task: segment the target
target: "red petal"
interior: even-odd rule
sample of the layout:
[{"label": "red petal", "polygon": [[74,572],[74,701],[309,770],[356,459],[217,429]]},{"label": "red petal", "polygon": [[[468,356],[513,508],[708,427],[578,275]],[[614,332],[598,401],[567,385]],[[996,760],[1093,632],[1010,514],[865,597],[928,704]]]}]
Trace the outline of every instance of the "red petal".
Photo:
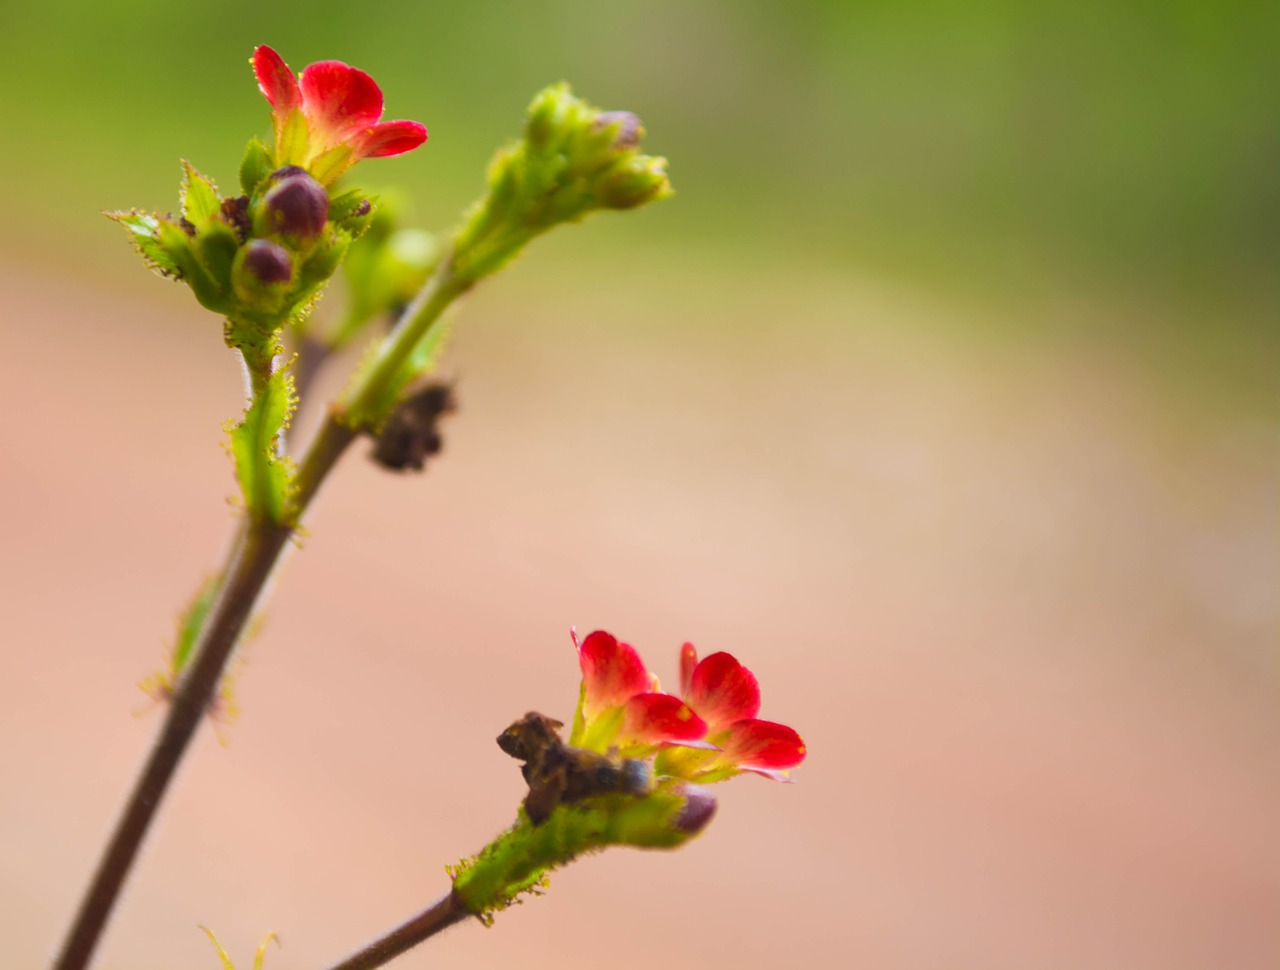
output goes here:
[{"label": "red petal", "polygon": [[418,122],[397,120],[375,124],[358,137],[355,143],[355,154],[360,157],[386,157],[402,154],[417,148],[427,140],[428,135],[425,126]]},{"label": "red petal", "polygon": [[685,699],[713,726],[726,726],[734,722],[755,717],[760,708],[760,695],[758,683],[754,675],[727,652],[716,652],[698,663],[691,676]]},{"label": "red petal", "polygon": [[643,663],[635,650],[604,631],[594,631],[585,638],[579,648],[579,659],[586,691],[586,706],[592,712],[626,703],[632,696],[646,692],[650,687],[649,677]]},{"label": "red petal", "polygon": [[788,726],[773,722],[755,719],[746,719],[733,724],[729,737],[721,742],[724,760],[732,762],[744,770],[763,769],[785,769],[795,767],[805,759],[806,748],[798,733]]},{"label": "red petal", "polygon": [[680,682],[682,694],[687,697],[689,693],[692,675],[698,661],[696,649],[692,643],[687,642],[681,647],[680,664]]},{"label": "red petal", "polygon": [[350,133],[373,126],[382,115],[383,100],[380,88],[368,74],[339,61],[330,60],[313,63],[304,68],[299,79],[305,112],[315,128],[336,141],[344,140]]},{"label": "red petal", "polygon": [[627,701],[622,733],[626,739],[648,744],[658,744],[671,741],[690,741],[702,738],[707,730],[707,725],[692,709],[677,697],[663,693],[641,693],[632,697]]},{"label": "red petal", "polygon": [[252,60],[254,72],[260,89],[275,111],[282,115],[303,101],[297,79],[278,53],[267,45],[261,45],[255,49]]}]

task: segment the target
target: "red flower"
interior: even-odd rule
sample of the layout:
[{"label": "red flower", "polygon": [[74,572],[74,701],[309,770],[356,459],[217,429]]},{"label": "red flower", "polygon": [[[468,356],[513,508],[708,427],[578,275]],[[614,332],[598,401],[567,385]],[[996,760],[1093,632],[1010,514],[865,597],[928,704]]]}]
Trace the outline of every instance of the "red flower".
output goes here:
[{"label": "red flower", "polygon": [[580,697],[569,744],[604,752],[615,749],[625,757],[644,757],[666,744],[687,744],[702,739],[708,727],[680,698],[661,692],[656,678],[649,674],[635,649],[603,631],[595,631],[580,641],[573,635],[582,674]]},{"label": "red flower", "polygon": [[255,48],[252,63],[260,89],[272,107],[275,142],[274,161],[278,166],[297,165],[306,168],[315,179],[326,185],[362,158],[398,155],[419,147],[427,138],[426,128],[416,121],[380,121],[383,110],[382,91],[369,75],[340,61],[323,61],[310,64],[296,77],[276,51],[265,45]]},{"label": "red flower", "polygon": [[659,755],[657,766],[659,772],[702,782],[718,781],[746,771],[778,780],[787,780],[787,770],[801,764],[807,751],[799,735],[789,726],[756,718],[760,705],[760,693],[756,677],[727,652],[711,654],[699,663],[694,645],[685,643],[681,653],[681,680],[684,699],[708,724],[707,740],[719,749],[712,752],[669,748]]}]

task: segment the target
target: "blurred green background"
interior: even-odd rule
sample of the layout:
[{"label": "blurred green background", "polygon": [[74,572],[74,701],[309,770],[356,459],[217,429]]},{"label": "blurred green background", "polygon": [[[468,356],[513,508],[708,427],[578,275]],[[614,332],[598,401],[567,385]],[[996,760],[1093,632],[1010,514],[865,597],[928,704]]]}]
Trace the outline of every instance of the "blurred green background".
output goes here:
[{"label": "blurred green background", "polygon": [[297,70],[314,59],[338,57],[370,71],[388,92],[388,116],[424,120],[432,136],[424,153],[359,169],[361,185],[404,184],[425,227],[446,227],[479,189],[481,168],[495,146],[516,132],[523,107],[536,88],[563,77],[595,104],[637,111],[649,126],[649,150],[668,155],[679,201],[554,239],[564,258],[543,258],[539,273],[643,251],[647,269],[739,284],[793,275],[869,275],[964,303],[1002,333],[1063,325],[1129,333],[1143,345],[1237,395],[1275,342],[1280,231],[1280,111],[1280,7],[1259,3],[906,2],[694,0],[419,3],[179,3],[138,0],[125,4],[9,1],[0,13],[0,76],[7,147],[0,168],[25,235],[6,244],[45,252],[60,262],[101,262],[115,246],[99,208],[172,207],[181,156],[230,185],[246,138],[267,129],[267,115],[246,63],[254,44],[271,42]]}]

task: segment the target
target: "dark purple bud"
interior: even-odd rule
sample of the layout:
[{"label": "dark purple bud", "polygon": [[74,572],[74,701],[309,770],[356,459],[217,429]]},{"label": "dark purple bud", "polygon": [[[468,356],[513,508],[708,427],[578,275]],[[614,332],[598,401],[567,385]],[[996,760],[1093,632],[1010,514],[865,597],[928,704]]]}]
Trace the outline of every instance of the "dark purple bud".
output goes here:
[{"label": "dark purple bud", "polygon": [[289,253],[277,243],[264,239],[254,239],[247,245],[243,263],[244,269],[263,285],[269,285],[290,282],[293,276],[293,265]]},{"label": "dark purple bud", "polygon": [[617,135],[613,144],[616,149],[627,149],[635,147],[638,143],[642,128],[639,118],[633,113],[626,111],[609,111],[600,114],[594,124],[596,129],[601,129],[612,124],[620,123]]},{"label": "dark purple bud", "polygon": [[690,784],[686,784],[676,790],[686,798],[684,807],[671,822],[674,828],[692,835],[700,832],[708,825],[715,813],[717,806],[716,800],[704,787]]},{"label": "dark purple bud", "polygon": [[272,172],[269,177],[273,184],[277,183],[294,176],[308,174],[305,168],[294,165],[286,165]]},{"label": "dark purple bud", "polygon": [[275,184],[265,195],[264,204],[272,232],[300,239],[313,239],[322,232],[327,221],[329,210],[329,197],[325,187],[301,169],[298,174],[292,174]]}]

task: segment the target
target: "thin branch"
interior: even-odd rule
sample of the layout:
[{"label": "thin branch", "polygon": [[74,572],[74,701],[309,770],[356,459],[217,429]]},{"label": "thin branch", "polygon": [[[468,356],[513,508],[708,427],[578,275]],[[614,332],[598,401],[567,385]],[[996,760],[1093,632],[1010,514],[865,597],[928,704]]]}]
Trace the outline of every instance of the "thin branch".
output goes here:
[{"label": "thin branch", "polygon": [[87,965],[169,783],[220,682],[222,671],[289,537],[291,529],[260,520],[250,523],[233,553],[223,589],[205,625],[194,661],[178,684],[157,741],[130,796],[78,912],[64,946],[54,965],[57,970],[79,970]]},{"label": "thin branch", "polygon": [[345,960],[333,966],[329,970],[374,970],[447,928],[473,915],[461,902],[454,893],[450,892],[431,907]]},{"label": "thin branch", "polygon": [[[220,682],[225,667],[281,555],[294,531],[294,526],[254,517],[248,521],[223,573],[224,585],[202,630],[192,664],[176,686],[170,709],[151,753],[131,793],[52,969],[83,970],[89,963],[158,808]],[[348,393],[364,406],[386,392],[384,387],[451,301],[463,291],[442,266],[406,310],[396,330],[385,339],[376,367]],[[300,520],[333,467],[360,432],[339,421],[339,411],[333,407],[300,464],[296,481],[295,519]]]}]

